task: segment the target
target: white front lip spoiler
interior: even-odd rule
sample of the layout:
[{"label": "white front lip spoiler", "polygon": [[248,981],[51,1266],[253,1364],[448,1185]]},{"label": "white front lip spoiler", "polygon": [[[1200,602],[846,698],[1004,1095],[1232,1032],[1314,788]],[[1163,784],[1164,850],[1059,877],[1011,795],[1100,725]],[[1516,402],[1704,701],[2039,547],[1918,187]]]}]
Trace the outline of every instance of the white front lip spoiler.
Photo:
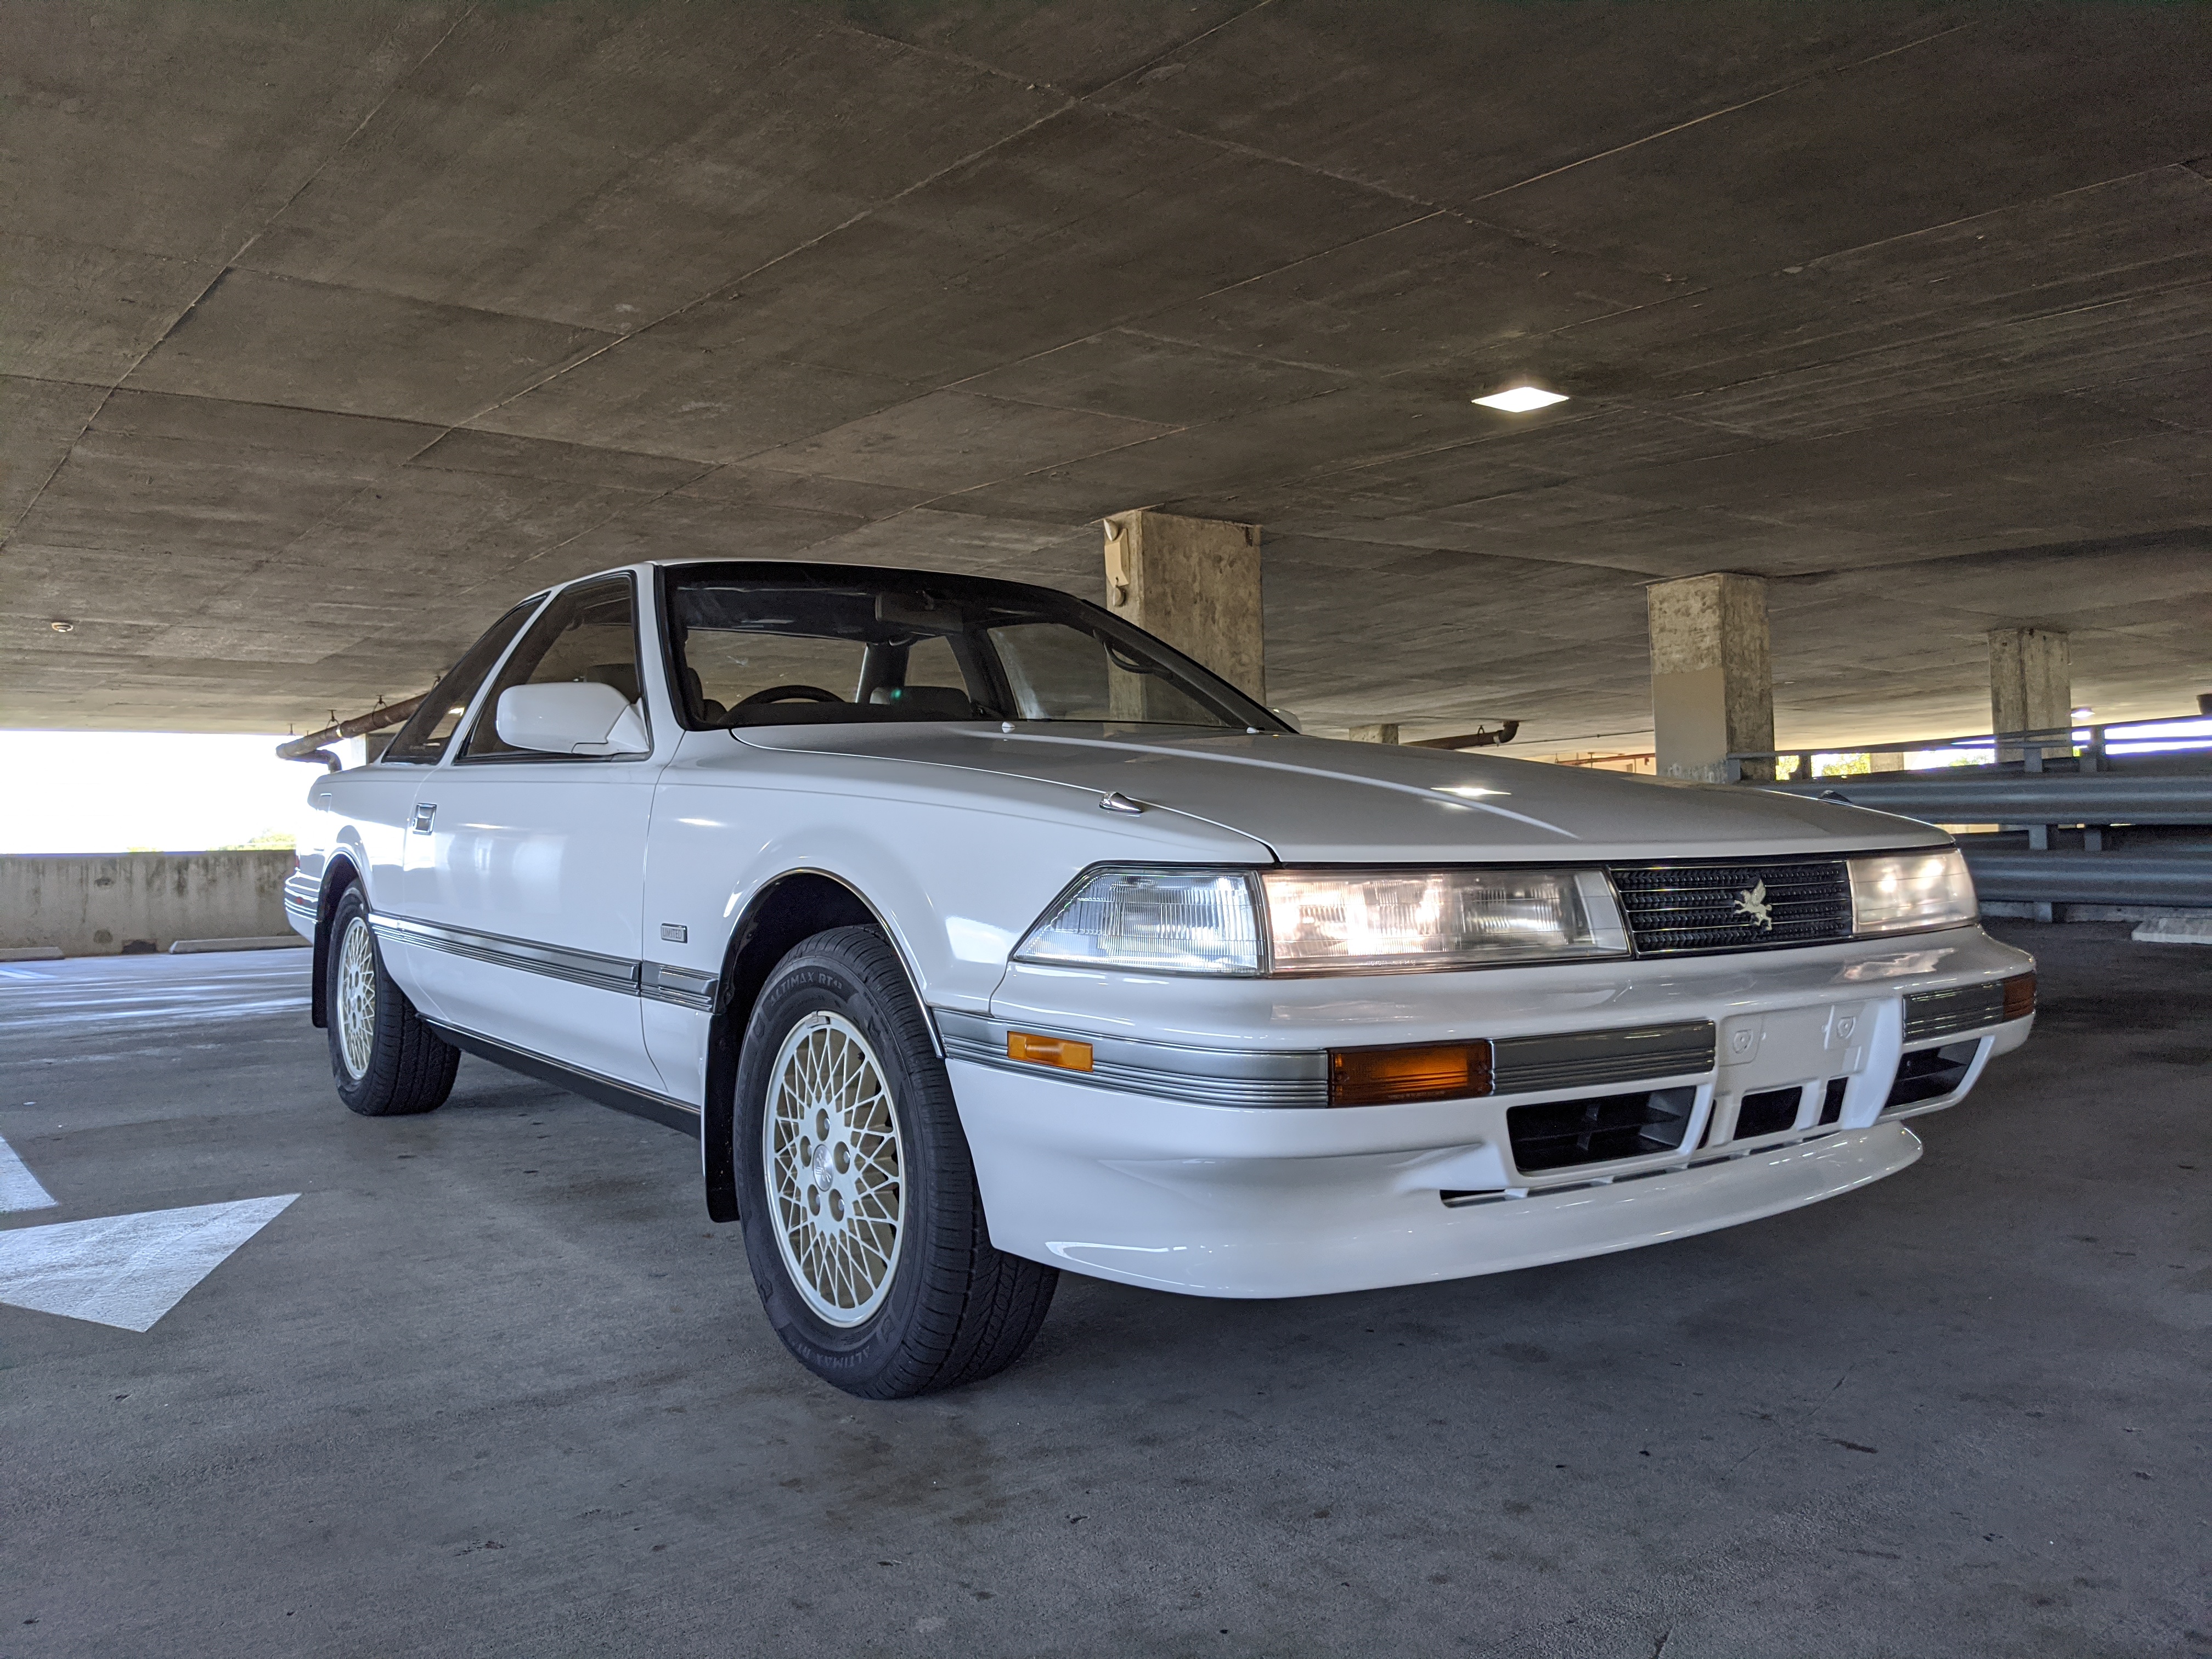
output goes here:
[{"label": "white front lip spoiler", "polygon": [[[1466,1206],[1448,1206],[1436,1190],[1406,1189],[1395,1178],[1407,1154],[1365,1153],[1226,1158],[1161,1146],[1154,1157],[1117,1157],[1103,1146],[1079,1152],[1054,1098],[1076,1091],[955,1060],[954,1084],[999,1249],[1097,1277],[1191,1294],[1244,1298],[1308,1296],[1467,1277],[1587,1257],[1694,1236],[1841,1195],[1905,1168],[1921,1155],[1920,1139],[1900,1124],[1887,1121],[1674,1171]],[[1081,1091],[1080,1111],[1109,1118],[1118,1115],[1113,1097]],[[1130,1100],[1134,1116],[1210,1110]]]}]

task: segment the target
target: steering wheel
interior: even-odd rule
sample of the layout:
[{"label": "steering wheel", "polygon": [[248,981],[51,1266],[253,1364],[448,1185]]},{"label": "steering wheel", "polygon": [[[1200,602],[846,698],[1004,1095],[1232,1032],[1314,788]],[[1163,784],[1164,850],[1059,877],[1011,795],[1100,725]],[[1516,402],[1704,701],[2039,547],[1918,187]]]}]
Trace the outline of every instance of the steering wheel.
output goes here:
[{"label": "steering wheel", "polygon": [[759,704],[793,701],[833,703],[845,701],[838,694],[818,687],[805,684],[785,684],[765,689],[742,698],[735,707],[739,708]]}]

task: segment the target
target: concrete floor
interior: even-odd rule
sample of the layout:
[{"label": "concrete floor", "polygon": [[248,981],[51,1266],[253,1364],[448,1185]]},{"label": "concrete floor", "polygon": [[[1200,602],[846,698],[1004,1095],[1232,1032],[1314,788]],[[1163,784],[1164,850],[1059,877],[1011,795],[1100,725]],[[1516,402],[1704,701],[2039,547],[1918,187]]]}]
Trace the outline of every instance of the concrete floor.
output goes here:
[{"label": "concrete floor", "polygon": [[1728,1232],[1627,1255],[1437,1286],[1277,1304],[1208,1304],[1067,1278],[1038,1346],[1016,1371],[975,1390],[904,1405],[862,1405],[817,1383],[783,1355],[762,1320],[736,1231],[704,1222],[689,1142],[469,1060],[450,1105],[426,1119],[365,1121],[338,1108],[305,1012],[304,954],[90,961],[0,968],[0,1132],[58,1201],[6,1227],[295,1192],[304,1194],[144,1334],[0,1306],[0,1656],[526,1654],[1092,1655],[2034,1656],[2209,1655],[2206,1325],[2212,1322],[2211,951],[2131,945],[2120,927],[1999,925],[2044,957],[2044,1026],[1962,1109],[1925,1121],[1923,1163],[1865,1194]]}]

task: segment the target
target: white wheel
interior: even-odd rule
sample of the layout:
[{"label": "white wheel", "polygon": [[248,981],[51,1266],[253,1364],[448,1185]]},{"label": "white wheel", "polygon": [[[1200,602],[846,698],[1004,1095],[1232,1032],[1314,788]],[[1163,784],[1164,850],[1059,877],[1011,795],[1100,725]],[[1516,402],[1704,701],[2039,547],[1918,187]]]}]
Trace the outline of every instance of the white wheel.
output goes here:
[{"label": "white wheel", "polygon": [[804,939],[779,962],[753,1005],[729,1093],[726,1133],[710,1106],[706,1145],[710,1179],[717,1146],[728,1146],[731,1171],[740,1177],[739,1210],[748,1265],[776,1336],[814,1375],[861,1399],[903,1399],[973,1382],[1011,1365],[1030,1343],[1049,1306],[1056,1271],[994,1249],[947,1072],[900,957],[879,928],[852,924]]},{"label": "white wheel", "polygon": [[857,1327],[875,1315],[890,1290],[905,1231],[905,1188],[900,1122],[884,1068],[860,1030],[840,1014],[817,1011],[803,1018],[787,1035],[771,1067],[761,1137],[767,1191],[774,1196],[775,1240],[794,1286],[813,1315],[835,1328]]},{"label": "white wheel", "polygon": [[352,1079],[365,1078],[372,1063],[377,1015],[377,969],[371,928],[365,916],[351,917],[341,940],[334,1015],[341,1061]]}]

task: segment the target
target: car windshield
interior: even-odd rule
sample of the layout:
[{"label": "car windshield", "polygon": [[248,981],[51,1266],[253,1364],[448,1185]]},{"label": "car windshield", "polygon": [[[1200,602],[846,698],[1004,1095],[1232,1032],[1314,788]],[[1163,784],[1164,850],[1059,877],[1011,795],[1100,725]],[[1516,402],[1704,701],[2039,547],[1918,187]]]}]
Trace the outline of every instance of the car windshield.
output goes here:
[{"label": "car windshield", "polygon": [[976,579],[869,570],[713,565],[671,569],[664,604],[672,659],[692,726],[714,727],[933,720],[1054,721],[1279,731],[1282,723],[1257,703],[1193,661],[1101,609],[1051,590]]}]

